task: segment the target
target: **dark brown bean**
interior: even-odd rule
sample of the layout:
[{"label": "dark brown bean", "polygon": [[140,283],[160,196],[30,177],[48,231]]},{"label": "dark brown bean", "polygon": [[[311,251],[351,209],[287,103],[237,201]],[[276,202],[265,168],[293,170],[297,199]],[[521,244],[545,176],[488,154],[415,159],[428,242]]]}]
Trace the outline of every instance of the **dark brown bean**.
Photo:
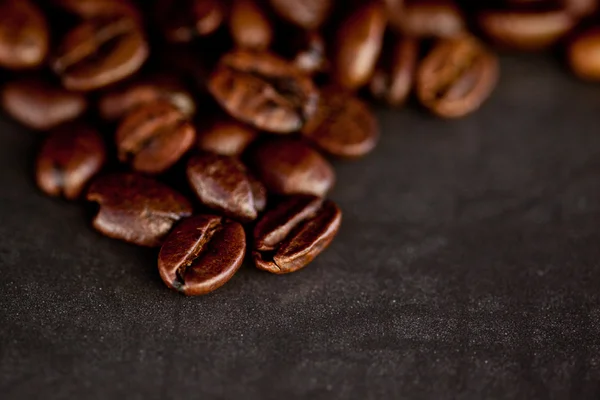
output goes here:
[{"label": "dark brown bean", "polygon": [[404,11],[402,19],[401,30],[406,36],[421,37],[455,37],[460,35],[466,31],[466,27],[465,20],[459,8],[453,0],[412,0],[405,2]]},{"label": "dark brown bean", "polygon": [[153,247],[160,246],[165,237],[177,221],[192,215],[192,207],[186,198],[169,187],[150,178],[137,174],[115,174],[98,177],[93,181],[87,193],[87,201],[99,203],[100,209],[93,222],[93,226],[100,232],[109,237],[122,240],[142,246]]},{"label": "dark brown bean", "polygon": [[158,259],[158,269],[161,277],[168,287],[189,296],[206,294],[215,290],[229,281],[238,270],[242,264],[246,250],[246,241],[244,229],[239,223],[227,220],[221,217],[212,215],[200,215],[189,218],[178,224],[165,241],[161,249]]},{"label": "dark brown bean", "polygon": [[200,200],[202,204],[240,222],[252,222],[264,208],[266,201],[266,190],[263,185],[250,175],[244,165],[237,158],[209,153],[204,153],[193,157],[188,161],[187,170],[188,182]]},{"label": "dark brown bean", "polygon": [[333,59],[333,73],[332,78],[341,86],[350,89],[356,89],[366,84],[370,79],[374,71],[376,63],[382,47],[386,20],[385,9],[379,1],[372,0],[355,10],[341,25],[337,31]]},{"label": "dark brown bean", "polygon": [[234,0],[230,9],[229,26],[230,32],[235,44],[239,47],[251,50],[262,51],[269,48],[273,38],[273,27],[263,10],[255,0]]},{"label": "dark brown bean", "polygon": [[101,17],[124,15],[137,19],[141,18],[137,9],[130,1],[126,0],[53,0],[56,4],[67,11],[86,19]]},{"label": "dark brown bean", "polygon": [[47,55],[49,46],[49,37],[47,23],[44,16],[37,6],[29,0],[2,0],[0,4],[0,66],[6,68],[17,70],[36,67],[43,63]]},{"label": "dark brown bean", "polygon": [[152,78],[129,83],[119,88],[114,89],[101,96],[98,102],[99,115],[106,120],[112,121],[117,120],[130,113],[141,106],[161,100],[165,100],[177,108],[187,117],[191,117],[195,113],[196,107],[194,99],[191,93],[185,88],[181,82],[168,76],[157,76]]},{"label": "dark brown bean", "polygon": [[600,1],[596,0],[562,0],[563,5],[566,10],[572,15],[578,17],[582,17],[594,14],[597,11],[600,4]]},{"label": "dark brown bean", "polygon": [[286,200],[273,209],[267,212],[257,224],[254,231],[254,247],[253,256],[256,266],[260,269],[277,274],[284,274],[296,271],[304,267],[327,248],[337,233],[341,224],[341,212],[334,202],[311,196],[295,196]]},{"label": "dark brown bean", "polygon": [[2,90],[2,106],[8,114],[27,127],[38,130],[47,130],[78,117],[85,112],[87,105],[86,98],[81,94],[68,91],[45,80],[35,77],[26,77],[7,83]]},{"label": "dark brown bean", "polygon": [[173,42],[191,42],[195,37],[209,35],[216,31],[222,24],[225,18],[226,14],[225,2],[221,0],[181,0],[177,1],[169,0],[158,0],[156,4],[156,16],[167,40]]},{"label": "dark brown bean", "polygon": [[308,32],[305,32],[300,43],[296,46],[297,50],[292,62],[300,70],[308,74],[312,74],[326,70],[328,66],[325,41],[321,35],[317,32],[312,31]]},{"label": "dark brown bean", "polygon": [[446,118],[455,118],[463,116],[477,109],[489,96],[497,83],[498,73],[498,61],[495,55],[484,48],[482,44],[473,37],[467,36],[457,39],[447,39],[440,41],[420,64],[417,75],[417,95],[424,106],[437,115]]},{"label": "dark brown bean", "polygon": [[257,53],[239,50],[228,54],[223,57],[209,82],[209,88],[211,92],[224,109],[237,119],[255,126],[260,129],[276,133],[286,133],[299,130],[315,110],[318,97],[318,93],[310,78],[304,75],[292,65],[279,57],[268,53]]},{"label": "dark brown bean", "polygon": [[335,181],[335,174],[331,164],[315,150],[304,142],[296,139],[280,138],[266,141],[256,148],[252,155],[253,162],[255,166],[259,180],[266,186],[268,191],[277,194],[311,194],[322,197],[331,189]]},{"label": "dark brown bean", "polygon": [[218,119],[205,129],[198,131],[198,147],[202,150],[218,154],[229,156],[240,156],[250,144],[258,137],[258,133],[254,128],[231,119]]},{"label": "dark brown bean", "polygon": [[169,168],[176,162],[195,144],[195,130],[183,113],[169,102],[165,101],[158,101],[140,107],[124,118],[116,133],[116,142],[120,161],[130,163],[135,171],[153,174],[162,172]]},{"label": "dark brown bean", "polygon": [[52,66],[55,72],[61,77],[63,84],[68,90],[87,91],[97,89],[119,81],[135,73],[145,61],[148,55],[148,46],[140,28],[133,19],[125,17],[114,17],[89,20],[69,32],[63,40]]},{"label": "dark brown bean", "polygon": [[269,0],[275,11],[284,19],[296,25],[308,30],[315,30],[321,26],[328,16],[332,8],[333,0]]},{"label": "dark brown bean", "polygon": [[46,137],[38,156],[36,166],[36,180],[40,189],[50,196],[63,196],[67,199],[73,200],[78,198],[91,178],[98,173],[105,163],[106,155],[104,143],[99,133],[94,129],[82,123],[71,123],[57,128]]},{"label": "dark brown bean", "polygon": [[379,62],[370,84],[371,93],[375,99],[386,102],[388,105],[396,107],[403,105],[407,99],[414,85],[417,65],[419,58],[419,44],[417,40],[413,38],[405,37],[396,40],[390,52],[381,58]]},{"label": "dark brown bean", "polygon": [[600,28],[594,27],[577,35],[569,44],[567,48],[567,61],[572,71],[580,78],[588,80],[600,80]]},{"label": "dark brown bean", "polygon": [[315,143],[318,147],[331,154],[342,157],[358,157],[366,155],[374,148],[378,140],[379,132],[377,121],[368,106],[351,93],[333,86],[330,86],[322,90],[317,111],[314,116],[305,126],[302,131],[303,135]]}]

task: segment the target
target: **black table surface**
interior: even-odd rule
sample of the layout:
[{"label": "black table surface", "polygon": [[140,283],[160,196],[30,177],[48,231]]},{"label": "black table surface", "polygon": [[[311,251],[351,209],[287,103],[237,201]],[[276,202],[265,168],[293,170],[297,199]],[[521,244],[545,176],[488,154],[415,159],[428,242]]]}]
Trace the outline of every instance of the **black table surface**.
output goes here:
[{"label": "black table surface", "polygon": [[380,110],[381,144],[371,156],[356,162],[335,162],[339,180],[332,195],[344,211],[343,228],[331,247],[306,269],[288,276],[274,276],[246,265],[224,288],[204,297],[186,298],[165,288],[156,271],[156,252],[104,238],[91,229],[82,207],[42,196],[32,180],[32,161],[40,137],[3,118],[0,122],[0,398],[5,399],[425,399],[599,399],[600,390],[600,85],[584,84],[571,77],[548,57],[504,56],[500,86],[486,105],[473,116],[455,121],[438,120],[417,109]]}]

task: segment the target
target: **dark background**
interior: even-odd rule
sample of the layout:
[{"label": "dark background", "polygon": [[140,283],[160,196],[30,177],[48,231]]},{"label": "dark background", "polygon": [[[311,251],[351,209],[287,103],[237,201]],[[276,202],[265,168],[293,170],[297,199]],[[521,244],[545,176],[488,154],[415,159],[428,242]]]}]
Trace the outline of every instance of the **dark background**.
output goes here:
[{"label": "dark background", "polygon": [[383,136],[379,148],[368,158],[354,163],[337,162],[338,183],[332,195],[345,212],[342,230],[330,249],[305,270],[288,276],[274,276],[246,266],[223,288],[206,297],[186,298],[166,289],[156,273],[156,253],[104,238],[93,231],[82,207],[42,196],[32,180],[32,160],[39,137],[4,119],[0,123],[0,393],[1,399],[123,399],[600,399],[600,85],[588,85],[571,78],[553,60],[528,56],[503,58],[501,85],[479,113],[459,121],[441,121],[415,109],[379,112]]}]

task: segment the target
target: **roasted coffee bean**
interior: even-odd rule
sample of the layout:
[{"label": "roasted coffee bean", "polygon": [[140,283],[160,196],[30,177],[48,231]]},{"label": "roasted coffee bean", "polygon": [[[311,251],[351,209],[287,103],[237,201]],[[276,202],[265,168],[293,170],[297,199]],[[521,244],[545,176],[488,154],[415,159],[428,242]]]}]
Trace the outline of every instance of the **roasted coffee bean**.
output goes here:
[{"label": "roasted coffee bean", "polygon": [[312,74],[324,71],[327,69],[328,65],[325,42],[322,36],[317,32],[312,31],[310,32],[305,32],[300,43],[297,47],[297,50],[292,62],[300,70],[308,74]]},{"label": "roasted coffee bean", "polygon": [[213,215],[199,215],[187,219],[176,226],[173,231],[166,239],[160,251],[158,259],[158,269],[161,277],[168,287],[189,296],[206,294],[215,290],[229,281],[242,265],[246,250],[246,244],[245,231],[239,223]]},{"label": "roasted coffee bean", "polygon": [[254,128],[231,119],[218,119],[212,123],[209,127],[198,132],[198,146],[201,150],[227,156],[240,156],[245,150],[257,137],[258,133]]},{"label": "roasted coffee bean", "polygon": [[156,16],[167,40],[173,42],[178,42],[183,43],[192,41],[195,37],[209,35],[216,31],[222,24],[226,15],[225,1],[221,0],[181,0],[177,1],[169,0],[158,0],[156,4]]},{"label": "roasted coffee bean", "polygon": [[151,174],[160,173],[171,167],[177,161],[195,144],[195,130],[183,113],[169,102],[165,101],[158,101],[138,108],[124,118],[116,133],[116,141],[119,160],[131,164],[134,170]]},{"label": "roasted coffee bean", "polygon": [[36,180],[40,189],[50,196],[63,196],[67,199],[73,200],[79,197],[89,180],[100,171],[104,164],[106,157],[105,147],[102,138],[98,132],[90,126],[78,122],[61,126],[49,134],[46,138],[37,159],[36,170]]},{"label": "roasted coffee bean", "polygon": [[230,12],[229,23],[230,32],[235,44],[240,48],[259,51],[265,50],[269,48],[273,37],[273,27],[266,15],[259,5],[255,0],[233,0]]},{"label": "roasted coffee bean", "polygon": [[416,92],[422,104],[435,114],[442,117],[451,118],[461,117],[477,109],[490,95],[496,84],[498,76],[498,61],[496,56],[484,48],[482,44],[473,37],[466,36],[462,38],[442,40],[436,45],[418,67]]},{"label": "roasted coffee bean", "polygon": [[100,232],[109,237],[122,240],[142,246],[153,247],[160,246],[165,237],[177,221],[192,215],[192,207],[186,198],[169,187],[150,178],[137,174],[128,173],[102,176],[93,181],[87,193],[87,201],[99,203],[99,211],[93,221],[93,226]]},{"label": "roasted coffee bean", "polygon": [[193,157],[188,161],[187,170],[188,182],[203,205],[211,209],[216,210],[233,219],[243,222],[249,222],[257,218],[259,212],[263,210],[266,203],[266,190],[263,185],[249,174],[246,168],[237,158],[209,153],[204,153]]},{"label": "roasted coffee bean", "polygon": [[333,0],[269,0],[273,8],[283,19],[307,30],[315,30],[321,26],[328,16],[332,8]]},{"label": "roasted coffee bean", "polygon": [[47,130],[66,122],[74,119],[83,114],[87,107],[87,102],[84,96],[78,93],[70,92],[45,80],[35,77],[26,77],[7,83],[2,89],[2,106],[8,114],[27,127],[38,130]]},{"label": "roasted coffee bean", "polygon": [[386,12],[389,24],[393,27],[399,30],[403,29],[405,11],[404,8],[405,0],[382,0],[386,8]]},{"label": "roasted coffee bean", "polygon": [[140,28],[133,19],[125,17],[114,17],[110,18],[100,18],[87,21],[69,32],[63,40],[57,56],[52,65],[53,69],[62,79],[63,84],[68,90],[87,91],[97,89],[119,81],[135,73],[145,61],[148,55],[148,46]]},{"label": "roasted coffee bean", "polygon": [[49,46],[49,39],[47,23],[44,16],[37,6],[29,0],[1,0],[0,5],[0,67],[18,70],[28,68],[36,67],[43,63],[47,55]]},{"label": "roasted coffee bean", "polygon": [[133,82],[105,93],[98,101],[98,108],[100,116],[106,120],[113,121],[121,118],[139,107],[161,100],[167,101],[177,108],[187,117],[191,117],[195,113],[196,107],[194,99],[191,93],[178,81],[167,76],[158,76],[150,79]]},{"label": "roasted coffee bean", "polygon": [[591,80],[600,80],[600,28],[594,27],[577,35],[569,44],[567,50],[567,60],[570,67],[575,74],[582,79]]},{"label": "roasted coffee bean", "polygon": [[318,98],[318,93],[310,78],[304,75],[294,66],[277,56],[267,53],[257,53],[239,50],[228,54],[223,57],[209,82],[209,89],[218,102],[234,117],[263,130],[276,133],[286,133],[299,130],[312,115],[315,109]]},{"label": "roasted coffee bean", "polygon": [[370,86],[371,93],[375,99],[386,102],[388,105],[397,107],[405,103],[413,87],[419,55],[419,45],[417,39],[406,37],[396,40],[390,52],[384,51],[371,81]]},{"label": "roasted coffee bean", "polygon": [[547,48],[553,45],[573,28],[578,20],[564,9],[558,9],[545,11],[522,9],[517,10],[493,10],[481,12],[478,16],[478,22],[481,29],[495,44],[504,48],[533,51]]},{"label": "roasted coffee bean", "polygon": [[596,0],[562,0],[563,6],[571,15],[578,17],[582,17],[594,14],[597,11],[600,4],[600,1]]},{"label": "roasted coffee bean", "polygon": [[386,24],[385,10],[382,4],[374,0],[367,3],[353,12],[341,25],[336,35],[336,45],[334,50],[333,61],[334,66],[332,78],[343,87],[350,89],[356,89],[366,84],[372,76],[383,42],[383,37]]},{"label": "roasted coffee bean", "polygon": [[403,33],[408,36],[419,37],[455,37],[460,35],[466,31],[466,27],[465,20],[459,8],[453,0],[411,0],[405,2],[404,11],[400,28]]},{"label": "roasted coffee bean", "polygon": [[335,203],[331,201],[312,196],[295,196],[286,200],[265,214],[257,224],[254,230],[254,247],[253,256],[256,266],[260,269],[277,274],[284,274],[296,271],[304,267],[327,248],[337,233],[341,224],[341,212]]},{"label": "roasted coffee bean", "polygon": [[57,5],[69,12],[86,19],[124,15],[137,19],[141,19],[139,12],[135,6],[129,0],[53,0]]},{"label": "roasted coffee bean", "polygon": [[330,86],[322,90],[318,108],[314,116],[305,126],[302,131],[303,135],[315,143],[318,147],[331,154],[342,157],[358,157],[366,155],[375,147],[379,136],[379,131],[377,121],[367,105],[347,91]]},{"label": "roasted coffee bean", "polygon": [[266,186],[268,191],[277,194],[311,194],[322,197],[330,190],[335,181],[335,173],[328,161],[309,145],[297,139],[278,138],[266,141],[256,148],[252,155],[253,163],[256,169],[259,180]]}]

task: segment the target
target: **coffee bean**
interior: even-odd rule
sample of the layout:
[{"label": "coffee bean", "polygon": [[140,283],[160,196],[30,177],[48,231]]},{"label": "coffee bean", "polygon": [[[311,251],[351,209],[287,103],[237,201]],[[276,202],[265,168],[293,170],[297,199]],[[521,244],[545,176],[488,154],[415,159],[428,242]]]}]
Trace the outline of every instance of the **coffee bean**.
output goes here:
[{"label": "coffee bean", "polygon": [[187,219],[177,225],[173,231],[166,239],[160,251],[158,259],[158,269],[161,277],[168,287],[189,296],[206,294],[215,290],[229,281],[242,265],[246,250],[246,242],[244,229],[240,224],[215,215],[199,215]]},{"label": "coffee bean", "polygon": [[421,37],[457,37],[466,31],[466,26],[464,18],[459,8],[453,0],[412,0],[406,2],[402,22],[400,29],[406,36]]},{"label": "coffee bean", "polygon": [[148,55],[148,46],[141,30],[134,20],[126,17],[114,17],[110,18],[100,18],[87,21],[69,32],[63,40],[52,66],[54,70],[62,79],[63,84],[68,90],[87,91],[97,89],[119,81],[129,76],[137,71],[145,61]]},{"label": "coffee bean", "polygon": [[90,179],[100,171],[104,164],[106,157],[105,147],[101,136],[95,129],[81,122],[64,125],[56,129],[48,135],[43,144],[37,159],[36,170],[36,181],[41,190],[51,196],[63,196],[67,199],[73,200],[78,198]]},{"label": "coffee bean", "polygon": [[544,49],[550,47],[569,32],[575,25],[577,20],[564,9],[559,9],[543,11],[523,9],[513,10],[493,10],[481,12],[478,16],[478,22],[481,29],[496,45],[506,48],[531,51]]},{"label": "coffee bean", "polygon": [[317,91],[311,80],[292,65],[279,57],[268,53],[257,53],[239,50],[228,54],[223,57],[209,82],[209,89],[218,102],[234,117],[260,129],[276,133],[285,133],[299,130],[315,110],[318,97]]},{"label": "coffee bean", "polygon": [[334,65],[332,78],[343,87],[350,89],[356,89],[366,84],[372,76],[383,42],[383,36],[386,24],[385,10],[382,4],[375,0],[371,0],[356,10],[342,23],[337,32],[333,58]]},{"label": "coffee bean", "polygon": [[263,210],[266,202],[266,190],[263,185],[250,175],[244,165],[237,158],[209,153],[204,153],[193,157],[188,161],[187,170],[188,181],[203,205],[218,211],[231,218],[243,222],[249,222],[257,218],[259,212]]},{"label": "coffee bean", "polygon": [[130,163],[134,170],[151,174],[160,173],[171,167],[175,163],[192,147],[195,141],[195,130],[183,113],[169,102],[165,101],[158,101],[140,107],[124,118],[116,133],[116,142],[120,161]]},{"label": "coffee bean", "polygon": [[594,14],[597,11],[600,4],[600,1],[596,0],[562,0],[563,7],[572,15],[578,17],[583,17]]},{"label": "coffee bean", "polygon": [[196,108],[195,101],[189,91],[185,88],[181,82],[168,76],[157,76],[149,79],[132,82],[110,91],[101,96],[98,102],[99,115],[106,120],[112,121],[117,120],[130,113],[134,110],[142,106],[161,100],[167,101],[178,109],[187,117],[191,117],[195,112]]},{"label": "coffee bean", "polygon": [[49,46],[49,39],[47,23],[45,17],[37,6],[29,0],[2,0],[0,4],[0,67],[17,70],[39,66],[46,58]]},{"label": "coffee bean", "polygon": [[256,169],[259,180],[266,186],[268,191],[277,194],[313,194],[317,196],[324,196],[331,188],[335,181],[335,173],[329,162],[310,146],[300,140],[285,138],[278,138],[266,141],[256,148],[252,155],[253,163]]},{"label": "coffee bean", "polygon": [[312,31],[310,32],[304,32],[298,43],[294,46],[297,50],[292,62],[299,69],[307,74],[312,74],[324,71],[327,69],[328,65],[325,42],[322,36],[317,32]]},{"label": "coffee bean", "polygon": [[333,0],[270,0],[271,5],[276,12],[284,19],[307,30],[315,30],[321,26],[328,16],[332,8]]},{"label": "coffee bean", "polygon": [[366,155],[375,147],[379,136],[379,131],[377,121],[367,105],[347,91],[333,86],[330,86],[322,90],[317,111],[313,117],[305,126],[302,131],[303,135],[315,143],[318,147],[331,154],[342,157],[358,157]]},{"label": "coffee bean", "polygon": [[600,80],[600,28],[594,27],[579,34],[570,42],[567,48],[567,60],[570,67],[575,74],[582,79],[591,80]]},{"label": "coffee bean", "polygon": [[273,28],[271,23],[262,9],[255,0],[233,0],[230,12],[229,27],[231,35],[235,44],[240,48],[259,51],[265,50],[269,48],[273,37]]},{"label": "coffee bean", "polygon": [[417,95],[424,106],[438,116],[449,118],[455,118],[463,116],[477,109],[489,96],[497,83],[498,73],[498,61],[496,56],[484,48],[482,44],[473,37],[466,36],[458,39],[447,39],[440,41],[420,64],[417,74]]},{"label": "coffee bean", "polygon": [[123,15],[140,20],[141,16],[135,6],[129,0],[53,0],[60,7],[71,13],[75,14],[83,18],[88,19],[100,17],[115,16]]},{"label": "coffee bean", "polygon": [[186,198],[169,187],[150,178],[137,174],[128,173],[102,176],[93,181],[87,193],[87,200],[98,203],[100,207],[98,213],[94,219],[93,226],[100,232],[109,237],[122,240],[142,246],[153,247],[160,246],[164,238],[179,219],[191,216],[193,208]]},{"label": "coffee bean", "polygon": [[277,274],[284,274],[296,271],[306,266],[317,256],[327,248],[337,233],[341,224],[341,212],[334,202],[311,196],[295,196],[286,200],[265,214],[257,224],[254,230],[254,247],[253,256],[256,266],[260,269]]},{"label": "coffee bean", "polygon": [[78,117],[85,112],[87,105],[86,99],[82,94],[70,92],[41,78],[35,77],[25,77],[6,84],[2,89],[1,95],[2,99],[2,106],[8,114],[27,127],[38,130],[47,130]]},{"label": "coffee bean", "polygon": [[240,156],[245,150],[257,137],[258,133],[254,128],[231,119],[218,119],[212,123],[208,128],[198,131],[198,147],[202,150],[218,154],[229,156]]},{"label": "coffee bean", "polygon": [[215,32],[222,24],[225,18],[226,12],[226,6],[222,0],[157,0],[155,14],[165,36],[168,41],[184,43],[189,42],[199,36],[206,36]]},{"label": "coffee bean", "polygon": [[413,38],[406,37],[395,40],[390,51],[384,51],[371,81],[370,86],[371,93],[375,99],[386,102],[388,105],[397,107],[403,105],[406,101],[413,87],[415,79],[417,65],[419,57],[419,44],[417,40]]}]

